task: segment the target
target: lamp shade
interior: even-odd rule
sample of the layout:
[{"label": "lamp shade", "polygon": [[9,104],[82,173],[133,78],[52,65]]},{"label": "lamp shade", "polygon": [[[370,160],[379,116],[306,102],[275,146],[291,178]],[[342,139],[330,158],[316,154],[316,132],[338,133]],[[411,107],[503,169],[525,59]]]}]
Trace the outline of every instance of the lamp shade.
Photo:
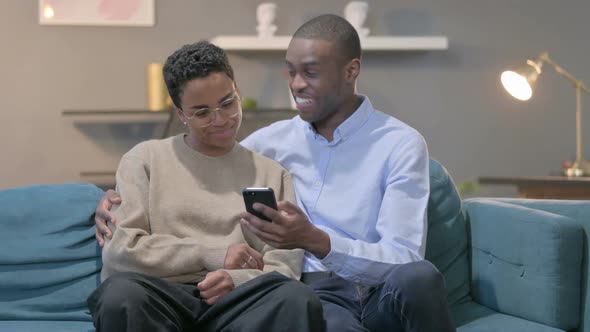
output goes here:
[{"label": "lamp shade", "polygon": [[530,99],[532,97],[533,87],[541,71],[542,62],[536,62],[531,60],[527,60],[527,64],[524,66],[515,70],[504,71],[501,75],[501,83],[510,95],[517,99],[525,101]]}]

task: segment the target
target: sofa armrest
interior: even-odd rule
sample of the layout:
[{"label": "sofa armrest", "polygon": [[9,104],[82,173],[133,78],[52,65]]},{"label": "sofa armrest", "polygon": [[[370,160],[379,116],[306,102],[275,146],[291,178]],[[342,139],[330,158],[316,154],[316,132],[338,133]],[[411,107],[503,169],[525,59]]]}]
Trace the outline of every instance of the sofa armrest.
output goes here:
[{"label": "sofa armrest", "polygon": [[590,237],[590,200],[558,200],[536,199],[508,198],[494,198],[493,200],[510,204],[518,205],[526,207],[545,211],[569,217],[574,219],[584,227],[584,256],[582,262],[582,271],[581,310],[582,316],[578,331],[590,332],[590,297],[589,293],[590,287],[590,266],[589,262],[590,252],[590,247],[588,241]]},{"label": "sofa armrest", "polygon": [[544,211],[511,204],[490,199],[472,199],[465,201],[464,207],[470,228],[472,264],[471,286],[472,296],[476,302],[500,312],[534,321],[561,329],[568,330],[578,327],[580,319],[581,268],[583,252],[583,229],[579,223],[568,217]]}]

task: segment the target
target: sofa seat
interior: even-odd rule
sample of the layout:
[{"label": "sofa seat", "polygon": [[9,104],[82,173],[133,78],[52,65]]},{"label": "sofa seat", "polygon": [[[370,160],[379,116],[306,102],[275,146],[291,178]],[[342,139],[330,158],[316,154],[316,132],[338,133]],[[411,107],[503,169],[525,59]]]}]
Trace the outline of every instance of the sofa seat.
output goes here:
[{"label": "sofa seat", "polygon": [[95,330],[92,322],[86,321],[46,321],[38,320],[40,321],[33,320],[25,321],[21,320],[17,321],[5,320],[0,320],[0,331],[36,332],[45,332],[49,331],[64,332],[91,332]]},{"label": "sofa seat", "polygon": [[505,332],[556,332],[565,331],[555,328],[512,316],[499,313],[475,302],[470,301],[452,307],[451,310],[457,328],[457,332],[496,332],[500,331]]}]

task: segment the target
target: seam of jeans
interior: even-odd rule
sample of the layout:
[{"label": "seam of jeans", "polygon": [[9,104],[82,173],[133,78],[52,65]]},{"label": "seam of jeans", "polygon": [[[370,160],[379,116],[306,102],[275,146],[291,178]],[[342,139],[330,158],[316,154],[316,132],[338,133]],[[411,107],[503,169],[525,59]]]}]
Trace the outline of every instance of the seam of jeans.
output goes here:
[{"label": "seam of jeans", "polygon": [[361,316],[362,318],[363,300],[363,296],[362,291],[359,285],[355,283],[354,287],[359,308],[361,309]]},{"label": "seam of jeans", "polygon": [[[376,307],[378,308],[379,306],[387,296],[392,295],[393,300],[397,303],[395,304],[400,304],[400,302],[397,296],[393,296],[394,292],[390,291],[382,295],[378,302],[377,301]],[[362,322],[370,315],[375,313],[375,311],[370,312],[365,314],[364,306],[362,309],[361,316],[361,322]],[[402,306],[399,311],[402,317],[401,318],[405,321],[407,321],[407,317],[405,316],[404,311],[405,308]]]}]

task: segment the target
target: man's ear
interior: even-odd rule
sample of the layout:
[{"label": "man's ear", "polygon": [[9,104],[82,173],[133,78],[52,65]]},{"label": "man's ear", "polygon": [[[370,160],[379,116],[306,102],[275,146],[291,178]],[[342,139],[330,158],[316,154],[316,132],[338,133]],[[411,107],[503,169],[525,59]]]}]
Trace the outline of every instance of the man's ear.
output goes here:
[{"label": "man's ear", "polygon": [[355,59],[350,60],[350,62],[346,65],[345,70],[345,79],[350,83],[354,83],[356,80],[360,73],[360,65],[361,67],[360,59],[355,58]]}]

